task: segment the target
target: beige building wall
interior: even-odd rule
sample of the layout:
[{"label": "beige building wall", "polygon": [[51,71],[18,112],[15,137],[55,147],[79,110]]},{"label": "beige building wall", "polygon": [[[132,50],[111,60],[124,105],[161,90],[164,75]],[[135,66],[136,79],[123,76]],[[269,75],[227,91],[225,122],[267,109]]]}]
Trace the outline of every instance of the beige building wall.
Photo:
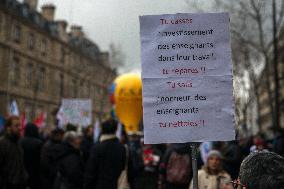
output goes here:
[{"label": "beige building wall", "polygon": [[21,113],[25,111],[31,121],[41,112],[46,112],[47,116],[48,124],[52,126],[55,122],[55,114],[59,107],[62,98],[91,98],[93,102],[93,114],[95,119],[109,113],[111,106],[108,100],[108,87],[116,76],[116,72],[108,67],[108,62],[107,53],[97,51],[96,58],[89,56],[81,49],[73,46],[66,42],[66,36],[71,36],[60,29],[61,34],[58,36],[53,36],[48,32],[33,23],[29,22],[27,19],[16,15],[11,11],[0,6],[0,105],[0,114],[5,115],[7,111],[8,104],[13,100],[17,101]]}]

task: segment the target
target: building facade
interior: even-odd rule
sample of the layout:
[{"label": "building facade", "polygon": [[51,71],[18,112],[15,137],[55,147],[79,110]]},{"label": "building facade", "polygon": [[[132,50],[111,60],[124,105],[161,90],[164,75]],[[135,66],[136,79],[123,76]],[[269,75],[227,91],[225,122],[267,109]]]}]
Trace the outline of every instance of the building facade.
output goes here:
[{"label": "building facade", "polygon": [[36,10],[37,4],[37,0],[24,0],[24,3],[20,3],[15,0],[1,0],[0,3],[0,105],[0,115],[6,115],[9,104],[14,100],[17,102],[20,112],[25,112],[28,120],[32,120],[42,112],[47,113],[47,124],[55,124],[55,115],[59,107],[62,98],[92,98],[94,119],[101,118],[110,112],[111,106],[108,101],[108,87],[116,76],[116,71],[110,68],[109,60],[107,52],[101,52],[97,45],[86,37],[80,26],[71,26],[70,32],[66,32],[67,22],[54,20],[55,7],[52,5],[43,5],[41,13]]}]

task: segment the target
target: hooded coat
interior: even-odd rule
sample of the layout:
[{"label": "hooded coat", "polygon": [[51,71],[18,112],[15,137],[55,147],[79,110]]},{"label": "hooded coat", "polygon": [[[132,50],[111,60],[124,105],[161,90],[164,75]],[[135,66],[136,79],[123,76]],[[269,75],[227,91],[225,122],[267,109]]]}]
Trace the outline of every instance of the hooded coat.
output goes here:
[{"label": "hooded coat", "polygon": [[39,138],[38,128],[33,124],[27,124],[25,131],[25,135],[23,139],[20,142],[22,147],[24,151],[24,164],[29,177],[27,185],[32,189],[36,189],[39,188],[40,184],[40,158],[41,150],[43,143]]},{"label": "hooded coat", "polygon": [[81,150],[83,154],[83,155],[84,162],[88,162],[86,161],[88,160],[91,149],[94,144],[93,139],[92,137],[84,136],[81,144]]},{"label": "hooded coat", "polygon": [[61,152],[61,142],[50,139],[44,144],[42,148],[40,164],[41,172],[41,188],[44,189],[49,189],[53,187],[57,172],[58,168],[57,169],[58,161],[58,157],[60,156]]},{"label": "hooded coat", "polygon": [[57,176],[56,186],[60,186],[60,189],[64,188],[65,189],[82,189],[83,187],[83,179],[84,167],[83,158],[81,154],[80,150],[76,149],[71,145],[68,143],[63,142],[60,146],[60,152],[58,158],[58,172],[59,176]]},{"label": "hooded coat", "polygon": [[0,138],[0,187],[4,189],[17,188],[19,189],[24,187],[27,177],[27,175],[24,167],[23,152],[23,151],[19,143],[17,138],[6,134],[4,136]]}]

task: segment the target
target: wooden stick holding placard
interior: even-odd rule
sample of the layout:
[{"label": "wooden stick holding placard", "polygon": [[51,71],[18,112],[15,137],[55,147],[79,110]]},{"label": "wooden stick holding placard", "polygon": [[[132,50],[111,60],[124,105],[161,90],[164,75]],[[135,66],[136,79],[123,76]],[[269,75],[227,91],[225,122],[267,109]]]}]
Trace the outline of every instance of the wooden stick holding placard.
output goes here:
[{"label": "wooden stick holding placard", "polygon": [[192,179],[193,185],[193,189],[198,189],[198,175],[197,160],[197,151],[198,143],[191,143],[190,145],[191,149],[192,163],[193,178]]}]

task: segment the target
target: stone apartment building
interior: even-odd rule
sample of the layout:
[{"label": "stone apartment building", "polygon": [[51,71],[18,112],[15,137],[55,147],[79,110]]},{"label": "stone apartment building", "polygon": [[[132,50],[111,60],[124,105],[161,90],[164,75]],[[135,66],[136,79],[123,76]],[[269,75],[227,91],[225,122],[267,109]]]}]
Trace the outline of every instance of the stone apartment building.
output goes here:
[{"label": "stone apartment building", "polygon": [[93,112],[94,118],[102,117],[110,112],[111,106],[108,101],[108,87],[116,76],[115,70],[111,69],[109,63],[108,53],[100,51],[99,47],[85,36],[81,26],[71,26],[70,32],[66,32],[67,22],[62,20],[54,20],[55,8],[52,4],[43,5],[41,13],[36,10],[37,4],[37,0],[24,0],[23,4],[15,0],[0,0],[0,114],[5,115],[7,111],[7,106],[15,99],[21,112],[25,112],[28,119],[32,120],[42,112],[47,112],[47,123],[51,125],[55,120],[55,115],[59,107],[62,98],[91,98],[93,103]]}]

